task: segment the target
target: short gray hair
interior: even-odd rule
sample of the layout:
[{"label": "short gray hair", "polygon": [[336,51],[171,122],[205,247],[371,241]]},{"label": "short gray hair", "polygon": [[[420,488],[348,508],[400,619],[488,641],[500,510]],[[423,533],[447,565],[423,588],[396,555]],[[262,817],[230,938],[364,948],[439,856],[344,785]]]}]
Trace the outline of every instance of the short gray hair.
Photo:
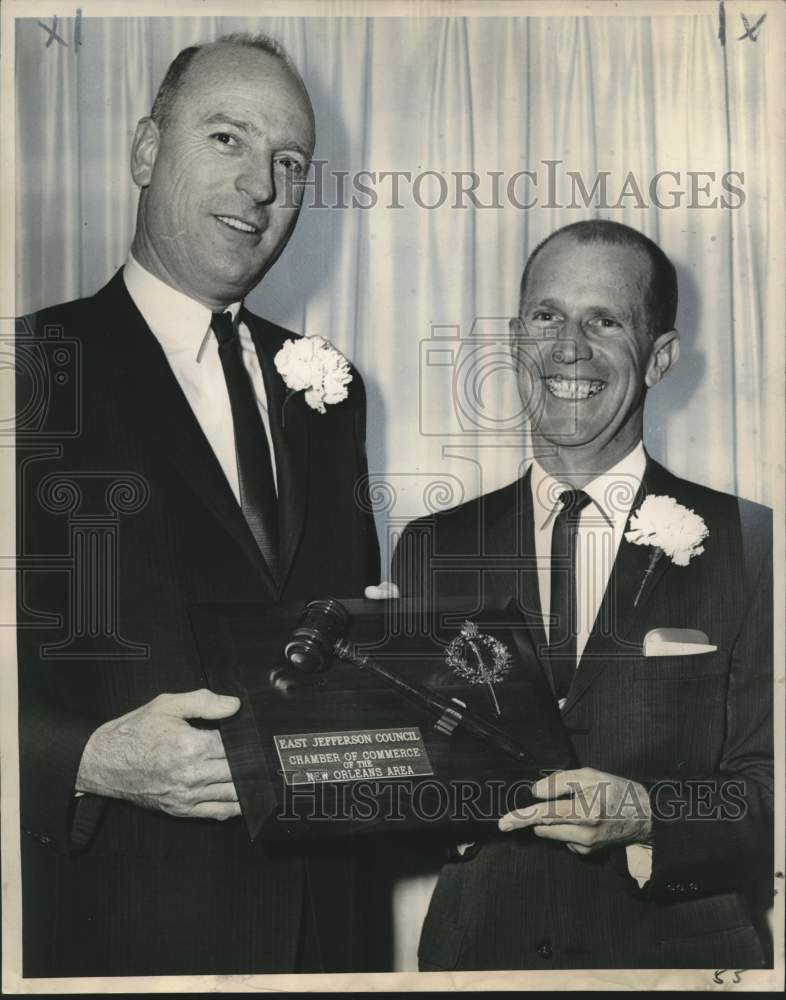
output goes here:
[{"label": "short gray hair", "polygon": [[676,271],[673,264],[661,248],[641,232],[629,226],[611,220],[594,219],[575,222],[558,229],[537,245],[528,258],[520,283],[520,305],[524,300],[527,283],[533,264],[544,248],[557,238],[570,238],[581,244],[596,243],[626,247],[640,252],[647,258],[650,268],[649,281],[644,293],[644,302],[649,332],[653,339],[674,328],[678,303],[678,288]]},{"label": "short gray hair", "polygon": [[233,33],[222,36],[213,42],[190,46],[179,52],[168,68],[154,100],[150,116],[162,131],[167,127],[178,95],[183,86],[187,70],[196,54],[208,46],[220,43],[227,43],[256,49],[280,59],[300,83],[306,93],[305,85],[299,72],[284,48],[275,38],[264,34]]}]

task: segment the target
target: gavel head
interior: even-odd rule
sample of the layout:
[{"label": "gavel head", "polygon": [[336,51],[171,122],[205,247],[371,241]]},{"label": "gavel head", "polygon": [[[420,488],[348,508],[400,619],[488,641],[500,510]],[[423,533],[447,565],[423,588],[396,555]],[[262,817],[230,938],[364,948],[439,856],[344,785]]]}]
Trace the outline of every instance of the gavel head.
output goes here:
[{"label": "gavel head", "polygon": [[302,616],[285,647],[284,654],[289,663],[302,672],[313,673],[325,670],[330,666],[336,644],[344,636],[349,620],[349,615],[341,603],[333,599],[313,600],[306,605]]}]

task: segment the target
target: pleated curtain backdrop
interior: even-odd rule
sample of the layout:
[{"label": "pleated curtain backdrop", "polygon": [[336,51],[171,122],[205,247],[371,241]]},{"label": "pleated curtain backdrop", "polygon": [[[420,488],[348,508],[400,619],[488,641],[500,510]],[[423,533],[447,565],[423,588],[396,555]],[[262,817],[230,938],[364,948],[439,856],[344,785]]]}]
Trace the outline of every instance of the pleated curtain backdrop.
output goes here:
[{"label": "pleated curtain backdrop", "polygon": [[[35,19],[17,21],[17,313],[94,292],[123,264],[133,233],[137,195],[127,168],[135,124],[148,110],[167,65],[180,48],[233,31],[266,32],[280,39],[304,74],[317,114],[316,162],[322,190],[311,187],[295,234],[276,266],[247,300],[252,309],[296,331],[326,336],[353,359],[366,378],[369,398],[369,458],[384,544],[408,518],[509,482],[518,474],[523,454],[520,407],[506,350],[507,318],[516,312],[518,282],[527,253],[555,227],[587,217],[609,217],[638,227],[661,244],[677,265],[682,293],[678,321],[683,351],[679,366],[648,400],[645,438],[652,453],[679,474],[765,502],[772,501],[764,385],[781,355],[782,332],[771,323],[782,275],[767,271],[775,240],[768,200],[774,161],[767,103],[783,99],[766,88],[768,61],[780,57],[763,24],[757,40],[739,40],[737,5],[727,4],[725,40],[715,4],[702,16],[670,16],[411,18],[81,18],[75,45],[76,20],[60,20],[58,31],[69,45],[51,44]],[[572,173],[590,190],[607,171],[608,203],[585,205]],[[471,171],[479,177],[475,203],[455,191]],[[660,180],[660,208],[647,187],[659,171],[674,171]],[[729,171],[742,196],[720,186]],[[402,170],[396,199],[390,173]],[[643,199],[624,181],[632,173]]]}]

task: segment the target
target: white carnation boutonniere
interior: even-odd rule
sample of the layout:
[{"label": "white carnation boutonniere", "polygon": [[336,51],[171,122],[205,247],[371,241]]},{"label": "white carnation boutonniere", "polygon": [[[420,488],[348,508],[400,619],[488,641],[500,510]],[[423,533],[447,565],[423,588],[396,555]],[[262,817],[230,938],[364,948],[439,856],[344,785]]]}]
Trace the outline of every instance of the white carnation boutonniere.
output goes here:
[{"label": "white carnation boutonniere", "polygon": [[666,555],[677,565],[686,567],[692,558],[704,552],[703,541],[709,533],[704,520],[692,510],[680,504],[670,496],[649,495],[638,509],[630,518],[630,529],[625,534],[625,539],[633,544],[653,546],[653,550],[647,570],[634,600],[635,607],[638,603],[646,583],[661,558]]},{"label": "white carnation boutonniere", "polygon": [[305,401],[313,409],[322,414],[326,413],[326,405],[337,403],[348,397],[348,386],[352,379],[349,363],[346,357],[327,340],[319,335],[287,340],[274,357],[274,363],[289,390],[286,401],[297,392],[305,390]]}]

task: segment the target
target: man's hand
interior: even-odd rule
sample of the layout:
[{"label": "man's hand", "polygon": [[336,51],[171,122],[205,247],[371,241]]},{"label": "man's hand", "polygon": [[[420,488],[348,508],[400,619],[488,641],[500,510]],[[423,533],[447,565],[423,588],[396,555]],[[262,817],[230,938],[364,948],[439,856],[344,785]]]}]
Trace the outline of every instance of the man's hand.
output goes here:
[{"label": "man's hand", "polygon": [[94,732],[85,746],[76,783],[77,791],[124,799],[143,807],[162,811],[172,816],[224,820],[241,814],[220,734],[217,730],[197,729],[188,724],[187,719],[219,720],[234,715],[241,703],[236,697],[218,695],[202,689],[182,694],[162,694],[143,706],[103,725]]},{"label": "man's hand", "polygon": [[383,581],[376,585],[367,586],[364,591],[366,599],[377,600],[394,599],[400,597],[399,589],[396,584],[388,581]]},{"label": "man's hand", "polygon": [[636,782],[589,768],[557,772],[535,783],[532,788],[533,796],[547,801],[505,814],[499,821],[499,829],[504,832],[532,827],[536,836],[564,842],[572,852],[585,855],[604,847],[648,841],[651,833],[651,812],[648,794],[643,786]]}]

